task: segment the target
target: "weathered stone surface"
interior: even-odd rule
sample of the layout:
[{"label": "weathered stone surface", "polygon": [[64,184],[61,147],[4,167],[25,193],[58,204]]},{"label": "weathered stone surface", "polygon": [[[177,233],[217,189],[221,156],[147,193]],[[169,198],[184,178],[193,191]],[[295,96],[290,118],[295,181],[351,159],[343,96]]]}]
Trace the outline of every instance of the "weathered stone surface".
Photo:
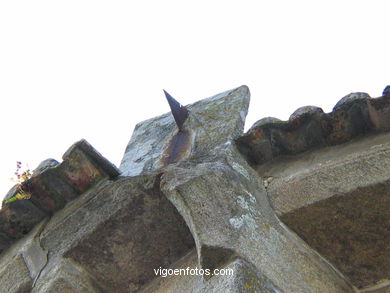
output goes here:
[{"label": "weathered stone surface", "polygon": [[263,118],[254,123],[250,129],[249,128],[249,132],[253,129],[269,124],[275,124],[282,123],[283,121],[277,118],[273,117],[266,117],[264,118]]},{"label": "weathered stone surface", "polygon": [[[216,275],[209,277],[207,281],[204,281],[204,277],[200,274],[196,275],[195,269],[199,270],[196,251],[194,250],[188,254],[177,262],[172,265],[169,269],[176,270],[182,270],[184,275],[173,275],[165,277],[161,276],[152,281],[141,290],[140,293],[166,293],[183,292],[204,293],[212,292],[216,293],[223,292],[227,293],[256,292],[272,293],[281,292],[274,284],[263,275],[257,271],[252,265],[241,259],[235,259],[221,268],[223,275]],[[229,270],[233,272],[231,276]]]},{"label": "weathered stone surface", "polygon": [[[258,165],[264,162],[271,160],[274,156],[273,144],[272,144],[266,129],[262,128],[259,122],[259,127],[252,127],[250,131],[246,134],[238,138],[236,142],[237,146],[241,153],[247,160],[251,165]],[[282,121],[274,123],[283,123]]]},{"label": "weathered stone surface", "polygon": [[333,109],[334,111],[338,109],[356,101],[357,100],[363,100],[370,99],[370,97],[367,93],[359,92],[354,92],[356,93],[351,93],[342,98],[341,100],[337,102]]},{"label": "weathered stone surface", "polygon": [[329,129],[327,122],[322,112],[311,109],[311,111],[308,111],[301,115],[297,114],[285,128],[280,131],[272,131],[271,141],[274,141],[273,148],[277,155],[282,154],[296,154],[311,148],[326,145],[326,139]]},{"label": "weathered stone surface", "polygon": [[32,178],[22,184],[22,189],[31,194],[31,201],[38,207],[48,213],[52,213],[64,207],[66,203],[72,200],[98,182],[106,178],[114,178],[119,175],[119,170],[95,150],[87,141],[83,139],[71,146],[63,156],[63,162],[56,165],[56,161],[51,159],[46,160],[40,164]]},{"label": "weathered stone surface", "polygon": [[247,133],[236,139],[236,143],[240,151],[246,158],[249,163],[254,166],[262,164],[275,158],[281,155],[288,155],[301,153],[316,148],[339,144],[347,142],[356,137],[380,131],[390,131],[390,96],[386,96],[378,98],[372,99],[365,93],[353,93],[343,98],[334,108],[333,112],[326,114],[320,108],[312,106],[308,106],[297,109],[290,117],[288,121],[281,121],[274,118],[267,118],[260,120],[253,125]]},{"label": "weathered stone surface", "polygon": [[[207,99],[202,100],[191,105],[185,106],[190,110],[190,114],[184,126],[187,130],[192,132],[191,146],[186,149],[186,156],[180,157],[183,159],[206,156],[216,147],[236,137],[242,133],[249,104],[249,90],[245,85],[236,89],[225,92]],[[172,139],[177,132],[177,127],[170,112],[161,116],[139,123],[135,128],[131,139],[128,145],[120,167],[123,176],[133,176],[153,171],[158,169],[166,165],[166,152],[170,145]]]},{"label": "weathered stone surface", "polygon": [[0,292],[13,293],[24,293],[31,292],[33,281],[31,277],[30,272],[26,264],[26,260],[23,256],[23,253],[28,246],[38,238],[40,229],[44,223],[42,220],[41,224],[35,226],[25,237],[13,242],[13,245],[11,246],[0,255]]},{"label": "weathered stone surface", "polygon": [[11,238],[4,233],[5,232],[0,232],[0,254],[3,251],[12,244],[12,238]]},{"label": "weathered stone surface", "polygon": [[368,107],[369,115],[372,122],[375,130],[384,131],[389,131],[390,129],[390,96],[389,94],[384,97],[369,100]]},{"label": "weathered stone surface", "polygon": [[47,214],[34,205],[30,200],[19,200],[12,202],[8,204],[4,204],[4,202],[18,193],[19,185],[15,185],[7,194],[3,201],[3,205],[0,211],[0,232],[3,236],[3,243],[4,247],[8,240],[15,240],[20,238],[27,234],[37,224],[44,218]]},{"label": "weathered stone surface", "polygon": [[390,282],[389,280],[385,280],[385,281],[379,283],[375,285],[358,291],[360,293],[390,293]]},{"label": "weathered stone surface", "polygon": [[107,177],[111,179],[117,177],[120,173],[118,169],[95,150],[87,141],[83,139],[71,146],[63,156],[63,161],[61,165],[62,171],[66,177],[80,193],[86,191],[90,186]]},{"label": "weathered stone surface", "polygon": [[275,210],[282,220],[310,245],[330,261],[358,287],[362,288],[390,278],[389,271],[389,264],[390,252],[388,244],[390,240],[389,224],[390,220],[390,134],[380,134],[346,144],[327,148],[291,158],[281,158],[258,167],[257,171],[262,178],[273,178],[266,190]]},{"label": "weathered stone surface", "polygon": [[289,120],[294,120],[303,116],[308,115],[310,116],[316,113],[323,113],[323,109],[315,106],[303,106],[294,111],[293,114],[290,115]]},{"label": "weathered stone surface", "polygon": [[156,174],[149,177],[136,177],[120,179],[114,182],[106,182],[81,196],[54,215],[42,235],[42,244],[49,252],[49,263],[42,273],[42,279],[38,282],[44,282],[45,276],[50,272],[50,254],[61,255],[71,259],[93,275],[95,280],[109,292],[134,292],[154,277],[153,269],[162,266],[168,266],[185,254],[194,247],[194,241],[184,221],[172,205],[159,190],[159,178]]},{"label": "weathered stone surface", "polygon": [[195,165],[185,164],[169,167],[162,177],[162,190],[184,218],[194,237],[201,267],[212,269],[221,267],[230,258],[238,256],[249,261],[261,272],[283,291],[288,292],[331,292],[352,292],[351,287],[345,279],[326,262],[281,224],[275,215],[269,203],[264,189],[255,173],[232,150],[225,152],[223,160],[206,163],[199,163]]},{"label": "weathered stone surface", "polygon": [[1,259],[0,274],[0,293],[24,293],[31,292],[32,279],[30,278],[29,273],[21,255],[17,255],[9,259],[6,263],[4,258]]},{"label": "weathered stone surface", "polygon": [[33,176],[37,176],[40,173],[49,168],[55,167],[60,164],[59,163],[59,162],[54,159],[53,159],[50,158],[43,161],[39,164],[37,168],[35,168],[33,172]]},{"label": "weathered stone surface", "polygon": [[49,272],[45,277],[38,285],[34,287],[31,293],[101,293],[108,292],[103,289],[100,286],[88,273],[76,264],[71,261],[62,259],[56,259]]},{"label": "weathered stone surface", "polygon": [[65,206],[65,204],[78,196],[79,192],[65,177],[62,170],[63,163],[55,167],[47,168],[39,173],[38,175],[33,177],[23,184],[23,189],[27,192],[31,194],[31,198],[28,200],[47,213],[51,214]]},{"label": "weathered stone surface", "polygon": [[[22,254],[30,270],[26,274],[31,274],[25,287],[31,288],[33,278],[41,274],[32,292],[134,292],[155,276],[153,269],[162,266],[168,266],[194,247],[194,241],[183,220],[172,205],[159,190],[159,176],[156,174],[149,177],[124,178],[114,182],[108,181],[102,182],[56,213],[44,228],[40,237],[36,235],[37,231],[13,245],[13,249],[3,254],[1,263],[8,269],[13,267],[3,261]],[[34,252],[40,246],[43,252],[48,251],[48,263],[37,261]],[[17,291],[19,287],[12,288],[7,292],[30,292],[30,288],[23,291]],[[75,262],[62,263],[62,255]],[[3,276],[9,276],[3,272]]]},{"label": "weathered stone surface", "polygon": [[[94,166],[94,168],[99,169],[100,173],[104,174],[104,177],[108,177],[109,179],[113,179],[117,177],[121,172],[110,162],[104,157],[84,139],[82,139],[71,146],[63,156],[64,162],[69,161],[70,165],[76,164],[83,164],[83,162],[77,160],[80,151],[86,156],[87,161],[90,161]],[[89,169],[87,172],[96,173],[90,170]],[[77,166],[81,169],[83,169],[82,166]],[[78,167],[74,166],[75,170]],[[88,169],[88,167],[85,168]]]},{"label": "weathered stone surface", "polygon": [[10,238],[15,239],[21,238],[25,235],[38,223],[47,215],[44,213],[27,200],[21,200],[13,202],[2,207],[0,214],[0,230],[7,234]]},{"label": "weathered stone surface", "polygon": [[[48,260],[48,252],[41,247],[39,235],[31,239],[31,241],[26,242],[24,246],[21,251],[22,256],[30,274],[30,276],[33,280],[32,286],[34,286],[39,277],[41,272],[47,264]],[[44,223],[41,224],[44,225]]]},{"label": "weathered stone surface", "polygon": [[331,124],[331,131],[328,137],[329,144],[331,145],[343,143],[348,141],[357,136],[368,133],[373,127],[370,117],[368,109],[368,99],[358,96],[357,97],[340,105],[339,107],[335,107],[336,110],[330,114]]},{"label": "weathered stone surface", "polygon": [[388,180],[390,176],[390,134],[380,134],[351,142],[347,144],[325,148],[292,157],[282,156],[277,159],[257,167],[258,174],[264,179],[270,178],[274,178],[267,188],[268,195],[277,214],[281,215],[297,209],[328,198],[340,193],[347,193],[357,188],[371,185]]},{"label": "weathered stone surface", "polygon": [[328,259],[344,274],[349,278],[356,287],[361,288],[374,284],[382,280],[390,280],[390,229],[390,180],[388,182],[362,188],[324,200],[283,215],[281,219],[312,247]]},{"label": "weathered stone surface", "polygon": [[284,154],[296,154],[317,146],[322,146],[327,144],[327,137],[330,130],[330,122],[320,108],[305,108],[297,110],[298,112],[292,115],[292,119],[287,122],[275,120],[269,121],[272,123],[263,123],[261,120],[244,135],[238,138],[236,142],[240,151],[247,159],[251,164],[256,165],[261,164],[278,156]]}]

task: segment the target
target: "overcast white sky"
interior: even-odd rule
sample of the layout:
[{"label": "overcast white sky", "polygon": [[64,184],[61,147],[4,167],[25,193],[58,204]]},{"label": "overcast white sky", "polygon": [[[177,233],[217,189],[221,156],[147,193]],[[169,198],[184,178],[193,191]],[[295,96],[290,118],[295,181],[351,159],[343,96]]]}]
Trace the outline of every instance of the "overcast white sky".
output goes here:
[{"label": "overcast white sky", "polygon": [[306,105],[318,105],[328,113],[337,101],[350,92],[365,91],[373,97],[380,96],[384,87],[389,83],[390,49],[389,1],[227,1],[184,1],[71,1],[0,1],[0,92],[1,104],[0,199],[13,184],[9,179],[15,171],[15,162],[19,160],[33,168],[49,156],[58,160],[71,144],[82,138],[86,139],[101,153],[118,166],[136,123],[169,111],[162,89],[166,89],[184,105],[244,84],[249,85],[252,97],[246,128],[262,117],[269,116],[287,119],[296,108]]}]

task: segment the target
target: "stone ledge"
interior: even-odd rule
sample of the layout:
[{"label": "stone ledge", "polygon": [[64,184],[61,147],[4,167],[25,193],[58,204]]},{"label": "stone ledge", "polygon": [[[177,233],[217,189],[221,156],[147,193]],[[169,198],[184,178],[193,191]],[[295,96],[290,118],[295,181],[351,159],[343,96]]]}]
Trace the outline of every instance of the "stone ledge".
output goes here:
[{"label": "stone ledge", "polygon": [[390,216],[390,133],[384,133],[353,140],[344,144],[311,151],[294,156],[281,156],[273,161],[267,162],[257,167],[257,171],[267,184],[267,193],[277,214],[286,225],[293,230],[306,242],[339,269],[359,289],[372,286],[377,283],[390,278],[388,260],[390,256],[389,244],[390,238],[389,230]]},{"label": "stone ledge", "polygon": [[[117,292],[134,292],[155,277],[153,269],[162,266],[167,267],[194,248],[194,241],[186,224],[177,211],[161,192],[159,188],[159,174],[151,176],[124,177],[113,181],[105,180],[96,185],[55,213],[47,223],[41,226],[37,225],[27,236],[18,240],[0,256],[0,280],[5,281],[7,292]],[[48,260],[39,275],[34,267],[29,273],[30,264],[27,253],[31,251],[31,245],[35,240],[47,254]],[[21,279],[20,286],[10,275],[15,268],[18,272],[17,277]],[[31,290],[32,278],[39,276],[36,286]],[[25,291],[19,291],[23,287]]]},{"label": "stone ledge", "polygon": [[302,107],[296,110],[290,117],[289,121],[282,121],[278,119],[270,117],[264,118],[255,123],[249,131],[235,140],[240,151],[247,159],[251,165],[260,165],[281,155],[293,155],[317,148],[344,143],[356,137],[365,135],[369,133],[382,132],[390,130],[390,94],[377,98],[370,98],[366,93],[352,93],[339,101],[336,105],[331,113],[323,113],[322,109],[317,107],[311,106]]},{"label": "stone ledge", "polygon": [[331,197],[337,194],[349,192],[358,188],[384,182],[390,178],[390,133],[385,133],[354,140],[342,145],[334,146],[308,152],[294,156],[281,156],[256,168],[257,172],[267,184],[267,192],[275,211],[279,216],[297,209]]},{"label": "stone ledge", "polygon": [[44,283],[50,272],[50,260],[57,255],[73,261],[79,266],[90,273],[97,282],[109,292],[134,292],[154,277],[153,269],[160,266],[167,266],[181,257],[194,247],[194,241],[184,221],[172,205],[159,190],[159,174],[148,176],[124,177],[114,181],[107,181],[86,192],[53,216],[42,234],[42,246],[49,251],[49,260],[48,269],[42,272],[41,280],[37,284]]},{"label": "stone ledge", "polygon": [[[14,241],[24,236],[38,223],[44,218],[63,208],[68,203],[90,188],[90,187],[104,179],[108,178],[112,179],[116,177],[120,174],[119,170],[93,148],[87,141],[83,139],[71,146],[63,157],[63,162],[59,164],[54,160],[51,159],[43,161],[34,172],[32,177],[28,180],[19,185],[14,186],[8,193],[3,201],[2,209],[0,211],[0,253]],[[5,201],[11,198],[21,190],[31,195],[30,199],[19,200],[6,204]]]},{"label": "stone ledge", "polygon": [[390,280],[390,233],[389,229],[390,217],[390,180],[386,182],[361,188],[345,194],[341,194],[325,200],[319,201],[311,205],[303,207],[281,216],[281,220],[299,235],[305,241],[333,264],[359,288],[368,287],[384,280]]}]

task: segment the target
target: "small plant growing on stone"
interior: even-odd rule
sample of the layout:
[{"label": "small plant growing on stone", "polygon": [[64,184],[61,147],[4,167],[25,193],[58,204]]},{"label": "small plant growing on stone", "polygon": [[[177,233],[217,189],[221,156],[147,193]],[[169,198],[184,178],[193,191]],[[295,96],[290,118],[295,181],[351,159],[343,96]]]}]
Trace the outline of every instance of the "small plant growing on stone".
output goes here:
[{"label": "small plant growing on stone", "polygon": [[11,180],[19,184],[15,195],[5,201],[5,204],[8,204],[17,200],[28,199],[32,196],[30,194],[22,189],[22,184],[27,181],[31,178],[32,174],[29,168],[28,168],[24,170],[22,168],[22,162],[18,161],[16,163],[16,170],[14,174],[14,177],[11,178]]}]

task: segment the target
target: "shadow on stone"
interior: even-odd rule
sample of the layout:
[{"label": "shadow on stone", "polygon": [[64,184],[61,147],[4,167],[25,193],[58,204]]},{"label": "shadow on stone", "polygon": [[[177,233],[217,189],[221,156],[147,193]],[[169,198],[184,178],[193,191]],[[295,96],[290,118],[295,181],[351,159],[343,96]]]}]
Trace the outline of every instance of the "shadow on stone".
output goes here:
[{"label": "shadow on stone", "polygon": [[[237,257],[236,253],[233,250],[221,247],[202,246],[201,248],[200,257],[200,263],[202,268],[205,269],[210,269],[211,272],[215,269],[223,267],[227,264],[233,261],[233,259]],[[206,278],[207,280],[207,276],[205,276]]]},{"label": "shadow on stone", "polygon": [[358,189],[348,193],[335,196],[298,209],[294,211],[281,216],[281,220],[284,222],[312,247],[334,264],[339,270],[349,278],[356,287],[361,288],[373,285],[381,281],[390,279],[390,224],[390,181]]},{"label": "shadow on stone", "polygon": [[[137,184],[131,184],[126,189],[125,180],[115,183],[98,197],[116,197],[115,201],[121,198],[120,207],[114,212],[106,211],[110,214],[108,218],[100,223],[89,236],[79,242],[75,247],[68,251],[65,255],[78,263],[92,275],[111,292],[135,292],[152,279],[156,277],[154,269],[165,268],[180,258],[195,246],[194,240],[186,224],[176,209],[160,191],[158,175],[153,186],[146,187],[140,180]],[[135,182],[137,178],[128,180]],[[87,209],[93,210],[92,206]]]}]

